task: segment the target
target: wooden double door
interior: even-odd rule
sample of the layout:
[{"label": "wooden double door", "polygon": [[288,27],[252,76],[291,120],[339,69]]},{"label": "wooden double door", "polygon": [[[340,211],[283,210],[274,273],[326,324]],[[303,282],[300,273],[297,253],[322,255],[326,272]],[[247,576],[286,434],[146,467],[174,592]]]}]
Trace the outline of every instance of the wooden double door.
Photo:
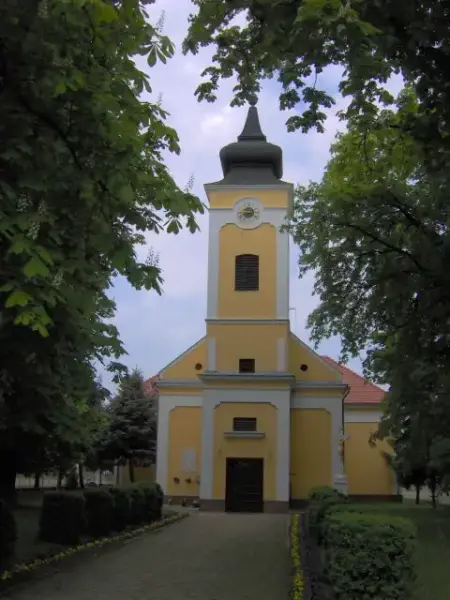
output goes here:
[{"label": "wooden double door", "polygon": [[264,474],[264,459],[260,458],[226,458],[226,485],[225,508],[226,512],[263,512],[264,508],[263,488]]}]

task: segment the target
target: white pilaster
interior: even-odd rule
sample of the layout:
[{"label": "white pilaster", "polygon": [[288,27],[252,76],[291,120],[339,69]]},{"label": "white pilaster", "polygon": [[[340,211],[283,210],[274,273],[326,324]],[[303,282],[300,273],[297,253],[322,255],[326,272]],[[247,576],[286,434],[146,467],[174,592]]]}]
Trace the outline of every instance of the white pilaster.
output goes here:
[{"label": "white pilaster", "polygon": [[203,393],[202,424],[202,434],[201,451],[202,455],[201,464],[200,491],[200,498],[206,500],[212,499],[213,489],[214,435],[214,424],[215,396],[214,390],[210,389],[205,389]]},{"label": "white pilaster", "polygon": [[290,398],[290,390],[284,398],[280,398],[276,405],[277,407],[277,459],[276,482],[276,501],[289,502],[290,490]]}]

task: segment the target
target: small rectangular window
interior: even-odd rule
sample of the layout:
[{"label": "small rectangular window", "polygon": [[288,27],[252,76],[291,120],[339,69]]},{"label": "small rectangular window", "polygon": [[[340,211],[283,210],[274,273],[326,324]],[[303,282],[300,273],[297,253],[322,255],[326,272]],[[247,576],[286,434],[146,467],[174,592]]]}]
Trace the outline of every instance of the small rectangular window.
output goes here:
[{"label": "small rectangular window", "polygon": [[257,422],[256,418],[244,417],[234,417],[233,420],[233,431],[238,432],[257,432]]},{"label": "small rectangular window", "polygon": [[239,359],[239,372],[242,373],[255,373],[255,359],[251,358],[241,358],[243,359]]}]

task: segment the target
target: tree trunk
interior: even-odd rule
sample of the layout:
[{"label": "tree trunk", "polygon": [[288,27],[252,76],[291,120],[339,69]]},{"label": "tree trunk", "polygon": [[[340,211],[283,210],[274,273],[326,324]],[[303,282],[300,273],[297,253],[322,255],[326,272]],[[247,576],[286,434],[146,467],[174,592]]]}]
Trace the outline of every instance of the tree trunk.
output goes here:
[{"label": "tree trunk", "polygon": [[14,505],[16,501],[16,494],[15,485],[17,473],[16,467],[16,463],[13,455],[5,456],[0,459],[0,498],[6,500],[9,504]]},{"label": "tree trunk", "polygon": [[84,465],[81,463],[80,462],[78,466],[79,484],[81,489],[84,489],[85,486],[84,481]]},{"label": "tree trunk", "polygon": [[40,471],[36,471],[34,474],[34,489],[36,490],[40,490],[40,485],[41,475],[42,475]]},{"label": "tree trunk", "polygon": [[62,487],[63,480],[64,474],[61,469],[58,470],[57,479],[57,489],[61,489]]},{"label": "tree trunk", "polygon": [[416,485],[415,488],[416,495],[415,496],[415,504],[418,505],[419,505],[420,501],[420,490],[421,490],[420,486]]},{"label": "tree trunk", "polygon": [[131,459],[128,461],[129,471],[129,477],[130,483],[134,483],[135,481],[135,475],[133,459]]},{"label": "tree trunk", "polygon": [[102,484],[102,469],[99,469],[99,486],[103,485]]},{"label": "tree trunk", "polygon": [[432,505],[435,510],[437,506],[436,499],[436,488],[434,485],[431,490],[431,493]]}]

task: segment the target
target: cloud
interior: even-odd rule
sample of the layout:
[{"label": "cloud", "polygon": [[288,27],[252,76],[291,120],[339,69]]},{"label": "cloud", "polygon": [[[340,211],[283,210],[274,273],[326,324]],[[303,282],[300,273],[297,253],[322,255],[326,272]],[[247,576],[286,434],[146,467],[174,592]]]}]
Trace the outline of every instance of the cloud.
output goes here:
[{"label": "cloud", "polygon": [[[184,231],[178,235],[147,235],[147,245],[159,252],[164,281],[164,293],[160,297],[154,292],[134,291],[124,279],[117,279],[111,293],[117,302],[117,314],[115,320],[128,353],[123,361],[130,367],[139,366],[147,376],[154,374],[203,335],[205,330],[208,221],[206,215],[199,218],[201,232],[192,235]],[[162,94],[162,106],[169,112],[168,123],[176,129],[180,137],[181,155],[168,154],[165,158],[168,166],[178,184],[184,187],[193,173],[195,179],[194,192],[206,202],[202,184],[222,178],[218,151],[222,146],[235,140],[245,121],[246,108],[229,108],[234,80],[230,79],[221,84],[217,102],[211,104],[197,101],[194,93],[204,68],[210,64],[211,51],[207,49],[194,56],[182,56],[180,48],[187,29],[188,14],[194,9],[189,0],[158,0],[148,7],[151,21],[155,24],[164,10],[164,31],[177,46],[176,54],[166,65],[160,64],[149,70],[144,60],[138,59],[138,66],[149,73],[153,102]],[[295,183],[319,179],[328,160],[330,143],[342,125],[335,113],[347,102],[337,95],[337,103],[328,113],[325,133],[287,133],[285,123],[292,112],[280,112],[278,99],[279,87],[274,81],[268,81],[263,86],[258,105],[261,123],[268,140],[281,146],[284,154],[284,178]],[[292,329],[307,342],[306,317],[317,305],[317,300],[312,294],[313,276],[309,275],[302,280],[298,279],[298,251],[291,244],[291,306],[295,309],[291,314]],[[331,93],[336,94],[343,70],[331,66],[320,75],[320,84]],[[340,349],[339,340],[333,339],[322,344],[319,349],[337,359]],[[104,382],[108,384],[108,376],[104,374]]]}]

